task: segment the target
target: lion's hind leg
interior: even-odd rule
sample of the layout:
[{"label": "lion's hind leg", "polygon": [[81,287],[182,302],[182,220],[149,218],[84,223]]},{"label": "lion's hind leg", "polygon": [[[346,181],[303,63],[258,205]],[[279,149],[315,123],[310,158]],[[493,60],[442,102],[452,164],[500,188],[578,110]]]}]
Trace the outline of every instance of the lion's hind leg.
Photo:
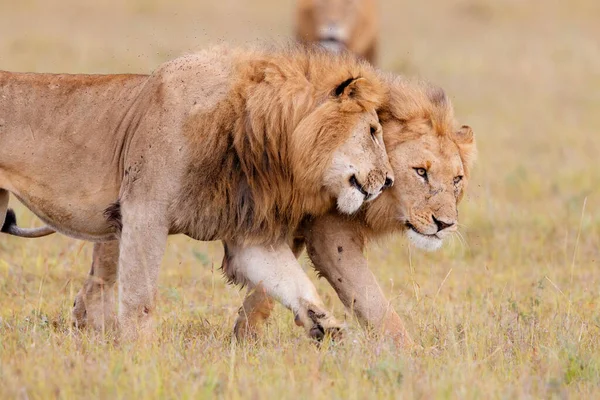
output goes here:
[{"label": "lion's hind leg", "polygon": [[266,292],[262,285],[255,286],[249,285],[248,291],[244,300],[243,304],[238,311],[238,315],[234,327],[234,334],[237,340],[242,341],[249,338],[258,339],[261,335],[263,326],[271,314],[274,306],[274,301]]},{"label": "lion's hind leg", "polygon": [[72,314],[73,322],[75,326],[81,328],[89,326],[98,331],[103,332],[114,329],[116,325],[116,314],[114,300],[114,284],[116,283],[119,251],[118,240],[109,242],[95,243],[93,253],[93,260],[90,272],[86,281],[76,296],[73,307]]}]

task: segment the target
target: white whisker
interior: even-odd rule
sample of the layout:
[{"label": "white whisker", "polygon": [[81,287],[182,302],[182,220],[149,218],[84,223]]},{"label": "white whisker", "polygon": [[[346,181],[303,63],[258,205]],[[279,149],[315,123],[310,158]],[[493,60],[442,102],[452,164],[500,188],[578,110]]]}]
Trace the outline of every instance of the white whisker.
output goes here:
[{"label": "white whisker", "polygon": [[458,241],[463,249],[465,248],[464,242],[463,241],[458,234],[455,233],[457,232],[453,232],[451,236],[453,240],[458,240]]},{"label": "white whisker", "polygon": [[457,236],[461,241],[462,242],[464,247],[470,250],[470,247],[467,242],[463,235],[462,235],[460,231],[456,230],[458,231],[455,232]]},{"label": "white whisker", "polygon": [[455,240],[456,242],[455,236],[456,235],[452,234],[450,236],[452,246],[455,246]]}]

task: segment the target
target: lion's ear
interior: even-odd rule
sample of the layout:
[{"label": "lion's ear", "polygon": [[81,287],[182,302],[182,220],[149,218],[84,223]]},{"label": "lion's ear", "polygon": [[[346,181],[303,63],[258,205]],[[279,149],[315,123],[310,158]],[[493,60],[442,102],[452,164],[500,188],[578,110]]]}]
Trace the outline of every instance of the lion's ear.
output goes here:
[{"label": "lion's ear", "polygon": [[361,85],[368,81],[364,78],[361,77],[357,78],[351,78],[347,79],[339,84],[333,91],[333,96],[342,99],[355,97],[358,92]]},{"label": "lion's ear", "polygon": [[455,132],[454,137],[456,142],[459,146],[459,149],[466,171],[465,171],[468,175],[468,170],[470,169],[477,157],[477,150],[474,136],[473,131],[471,127],[464,124],[459,130]]},{"label": "lion's ear", "polygon": [[474,136],[473,131],[471,127],[467,125],[463,125],[455,134],[456,141],[461,144],[469,144],[473,142],[474,140]]}]

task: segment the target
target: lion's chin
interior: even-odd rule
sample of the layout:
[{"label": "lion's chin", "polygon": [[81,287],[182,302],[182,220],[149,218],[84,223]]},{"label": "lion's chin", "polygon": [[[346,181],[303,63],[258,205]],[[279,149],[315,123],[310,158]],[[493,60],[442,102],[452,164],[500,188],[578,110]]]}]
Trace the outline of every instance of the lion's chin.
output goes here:
[{"label": "lion's chin", "polygon": [[416,247],[423,250],[432,252],[437,250],[443,245],[443,240],[435,236],[429,235],[424,235],[417,232],[412,229],[407,229],[407,235],[411,243]]},{"label": "lion's chin", "polygon": [[365,201],[365,195],[353,187],[344,188],[337,198],[337,208],[340,213],[351,214],[357,211],[362,205]]},{"label": "lion's chin", "polygon": [[352,186],[343,189],[337,198],[337,208],[340,213],[351,214],[359,210],[363,203],[371,201],[378,197],[380,193],[373,195],[365,195],[364,193]]},{"label": "lion's chin", "polygon": [[319,41],[319,44],[326,49],[334,53],[338,53],[342,52],[345,48],[345,46],[342,42],[335,40],[327,39]]}]

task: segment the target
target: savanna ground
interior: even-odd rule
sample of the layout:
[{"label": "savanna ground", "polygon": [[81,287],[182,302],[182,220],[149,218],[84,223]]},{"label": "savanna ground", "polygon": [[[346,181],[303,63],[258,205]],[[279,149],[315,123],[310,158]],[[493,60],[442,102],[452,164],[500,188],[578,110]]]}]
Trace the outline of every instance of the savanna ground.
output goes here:
[{"label": "savanna ground", "polygon": [[[171,237],[160,279],[159,340],[153,348],[117,347],[70,326],[70,312],[74,295],[88,272],[91,245],[56,235],[36,241],[5,237],[0,238],[0,398],[195,398],[199,397],[306,398],[600,398],[600,138],[597,131],[600,124],[600,3],[594,0],[565,2],[468,0],[415,2],[391,0],[382,3],[382,66],[395,72],[422,76],[443,86],[453,99],[460,122],[473,125],[481,152],[468,195],[460,209],[465,245],[456,240],[436,254],[424,254],[410,248],[404,238],[395,237],[369,248],[369,264],[422,350],[404,354],[385,341],[368,337],[348,315],[349,338],[340,344],[316,348],[293,323],[290,313],[279,307],[262,342],[242,346],[231,340],[230,331],[244,292],[225,284],[218,269],[222,252],[220,243],[198,243],[182,237]],[[239,43],[262,38],[283,40],[292,30],[292,1],[190,1],[129,0],[80,1],[0,0],[0,70],[105,73],[117,72],[149,72],[162,61],[221,40]],[[323,280],[317,285],[328,305],[341,318],[345,309]],[[26,227],[40,224],[28,211],[17,205],[18,216]]]}]

